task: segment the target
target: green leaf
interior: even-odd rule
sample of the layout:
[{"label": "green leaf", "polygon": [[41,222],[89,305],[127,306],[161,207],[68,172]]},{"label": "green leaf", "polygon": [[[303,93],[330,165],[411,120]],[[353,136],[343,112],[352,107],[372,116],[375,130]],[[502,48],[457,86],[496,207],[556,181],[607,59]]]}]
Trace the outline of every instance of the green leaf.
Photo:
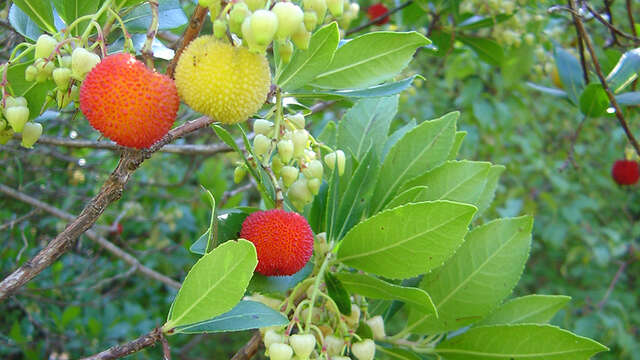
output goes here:
[{"label": "green leaf", "polygon": [[289,64],[280,73],[276,75],[275,82],[284,90],[289,91],[297,89],[305,85],[326,68],[331,63],[337,48],[340,36],[337,24],[333,22],[316,31],[312,36],[307,50],[296,49]]},{"label": "green leaf", "polygon": [[216,134],[225,144],[229,146],[238,153],[242,155],[242,153],[235,141],[231,135],[226,129],[219,125],[215,124],[211,125],[211,126]]},{"label": "green leaf", "polygon": [[463,160],[461,161],[448,161],[436,168],[429,171],[422,175],[407,182],[402,188],[403,190],[418,186],[429,186],[423,195],[423,200],[448,200],[461,202],[478,206],[480,197],[484,189],[491,164],[487,162],[478,162]]},{"label": "green leaf", "polygon": [[637,78],[640,71],[640,47],[626,52],[621,56],[616,65],[608,75],[606,79],[609,87],[614,93],[618,93],[630,84]]},{"label": "green leaf", "polygon": [[312,89],[314,90],[298,91],[289,95],[299,99],[310,98],[334,99],[353,98],[373,98],[386,97],[398,94],[405,90],[411,86],[415,78],[423,78],[419,75],[413,75],[411,77],[395,82],[372,86],[364,89],[356,90],[337,90],[333,91]]},{"label": "green leaf", "polygon": [[356,334],[362,339],[373,339],[373,333],[371,327],[364,321],[360,321],[356,330]]},{"label": "green leaf", "polygon": [[[100,4],[100,0],[53,0],[52,2],[58,14],[68,27],[74,20],[85,15],[94,14],[98,9]],[[73,34],[78,35],[84,30],[89,23],[87,20],[84,24],[80,24],[72,30]]]},{"label": "green leaf", "polygon": [[285,276],[265,276],[258,273],[255,273],[248,286],[248,290],[252,292],[258,292],[266,294],[275,293],[283,293],[289,289],[291,289],[301,281],[305,279],[312,273],[313,267],[313,262],[309,261],[303,268],[293,275]]},{"label": "green leaf", "polygon": [[608,350],[608,348],[590,339],[576,335],[570,332],[551,325],[527,324],[520,325],[499,325],[474,328],[458,336],[448,339],[437,346],[434,351],[448,360],[492,360],[496,359],[515,360],[521,359],[534,360],[587,360],[597,353]]},{"label": "green leaf", "polygon": [[487,38],[457,34],[456,39],[468,46],[477,54],[480,59],[489,64],[495,66],[500,66],[504,60],[504,51],[501,45],[494,40]]},{"label": "green leaf", "polygon": [[359,101],[350,109],[345,114],[339,123],[338,132],[338,147],[346,152],[350,151],[353,156],[359,161],[372,146],[376,155],[380,154],[387,136],[391,122],[397,113],[398,101],[398,96],[391,96],[393,97],[364,99]]},{"label": "green leaf", "polygon": [[477,324],[480,325],[510,324],[527,323],[539,323],[541,324],[549,322],[553,316],[571,300],[570,296],[554,295],[530,295],[512,299],[503,304],[492,313]]},{"label": "green leaf", "polygon": [[201,333],[209,333],[238,331],[282,325],[288,324],[288,319],[280,313],[259,302],[243,300],[230,310],[209,320],[193,324],[177,327],[173,333],[184,333],[188,334]]},{"label": "green leaf", "polygon": [[380,354],[384,355],[384,359],[388,359],[393,360],[393,359],[402,360],[424,360],[419,355],[408,350],[399,348],[386,348],[378,345],[376,351]]},{"label": "green leaf", "polygon": [[348,316],[351,315],[351,301],[348,293],[344,286],[338,278],[329,272],[326,272],[324,277],[325,283],[327,287],[327,293],[336,304],[338,308],[341,313]]},{"label": "green leaf", "polygon": [[391,149],[406,133],[413,129],[417,126],[415,119],[413,119],[395,131],[390,135],[385,143],[380,160],[384,162],[384,160]]},{"label": "green leaf", "polygon": [[338,216],[338,212],[341,201],[340,192],[340,178],[337,166],[330,173],[327,193],[327,197],[325,213],[325,223],[326,227],[325,231],[327,236],[327,241],[333,241],[337,239],[337,234],[335,233],[339,223]]},{"label": "green leaf", "polygon": [[430,294],[438,310],[439,318],[435,318],[432,314],[425,314],[415,309],[410,311],[408,328],[412,333],[427,334],[441,333],[457,329],[480,320],[498,306],[503,299],[510,294],[520,277],[529,253],[533,220],[530,215],[517,218],[501,219],[490,222],[471,231],[458,251],[442,268],[425,275],[419,286]]},{"label": "green leaf", "polygon": [[[180,4],[180,0],[159,0],[158,16],[158,30],[169,30],[178,28],[188,23],[188,19],[185,14]],[[147,32],[151,24],[152,18],[152,13],[149,4],[146,3],[135,8],[123,18],[123,20],[128,31],[132,33],[143,32]]]},{"label": "green leaf", "polygon": [[16,5],[36,23],[41,29],[51,33],[57,33],[54,21],[52,8],[51,6],[51,2],[39,0],[15,0],[12,2]]},{"label": "green leaf", "polygon": [[[232,210],[228,210],[223,212],[217,216],[218,232],[218,244],[228,241],[238,239],[242,224],[248,215],[252,212],[259,209],[243,210],[234,209]],[[190,246],[190,252],[201,255],[204,255],[209,232],[207,231],[195,242]]]},{"label": "green leaf", "polygon": [[337,259],[347,265],[360,270],[390,278],[406,278],[425,273],[439,266],[454,253],[455,249],[462,243],[472,217],[476,210],[474,206],[446,201],[435,201],[410,204],[384,211],[358,224],[346,234],[339,246]]},{"label": "green leaf", "polygon": [[555,88],[547,87],[530,82],[526,82],[527,86],[533,89],[549,95],[555,96],[560,98],[564,98],[568,99],[568,96],[566,92],[562,90]]},{"label": "green leaf", "polygon": [[467,133],[466,131],[457,131],[455,135],[455,139],[449,154],[447,158],[449,160],[454,160],[457,156],[465,137],[466,137]]},{"label": "green leaf", "polygon": [[498,14],[495,16],[487,17],[475,15],[469,17],[463,21],[456,25],[457,30],[475,30],[483,28],[490,27],[510,19],[513,15],[503,14]]},{"label": "green leaf", "polygon": [[406,287],[392,284],[371,276],[363,274],[342,272],[342,273],[335,274],[342,283],[351,293],[375,299],[390,300],[397,300],[419,308],[426,313],[430,312],[437,316],[437,311],[429,295],[424,290],[413,287]]},{"label": "green leaf", "polygon": [[424,122],[408,132],[392,147],[382,165],[379,178],[372,199],[372,214],[383,208],[386,203],[391,200],[398,191],[403,183],[443,163],[446,159],[454,142],[456,121],[459,116],[459,112],[452,112],[438,119]]},{"label": "green leaf", "polygon": [[42,32],[36,23],[16,5],[13,3],[10,9],[8,18],[11,25],[17,32],[26,38],[31,40],[36,41],[38,37],[42,34]]},{"label": "green leaf", "polygon": [[166,332],[178,326],[191,324],[207,320],[230,310],[235,306],[242,297],[257,264],[256,250],[252,243],[243,239],[236,241],[229,241],[222,244],[209,253],[201,257],[188,273],[173,303],[171,312],[167,322],[163,327]]},{"label": "green leaf", "polygon": [[341,239],[348,231],[360,221],[367,208],[373,186],[378,175],[379,166],[377,158],[371,147],[364,157],[349,180],[347,187],[341,198],[334,225],[332,232],[337,240]]},{"label": "green leaf", "polygon": [[582,67],[577,58],[567,51],[557,46],[554,49],[554,56],[559,75],[569,98],[577,106],[579,97],[585,85],[583,76]]},{"label": "green leaf", "polygon": [[358,37],[341,46],[335,53],[333,60],[327,68],[317,75],[312,85],[320,88],[337,89],[359,89],[378,84],[393,77],[406,67],[408,63],[412,58],[417,48],[427,45],[431,42],[422,35],[416,32],[373,32]]},{"label": "green leaf", "polygon": [[501,165],[492,165],[489,171],[486,183],[482,193],[478,202],[478,213],[475,215],[477,216],[487,209],[493,201],[495,194],[496,189],[498,185],[499,179],[501,175],[504,171],[505,167]]},{"label": "green leaf", "polygon": [[424,201],[428,199],[424,199],[428,186],[416,186],[403,191],[392,199],[385,207],[385,209],[391,209],[408,203],[412,203]]},{"label": "green leaf", "polygon": [[579,102],[580,111],[586,116],[593,117],[598,117],[604,115],[609,106],[609,99],[605,91],[600,83],[593,83],[586,86],[580,95]]},{"label": "green leaf", "polygon": [[640,92],[635,91],[637,92],[627,92],[616,95],[616,101],[621,105],[631,106],[640,105]]}]

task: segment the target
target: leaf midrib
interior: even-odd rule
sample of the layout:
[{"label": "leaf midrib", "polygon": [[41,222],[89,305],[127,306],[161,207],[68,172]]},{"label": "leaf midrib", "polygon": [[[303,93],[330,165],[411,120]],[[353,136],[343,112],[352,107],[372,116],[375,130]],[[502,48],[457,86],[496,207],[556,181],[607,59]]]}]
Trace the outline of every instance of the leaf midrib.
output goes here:
[{"label": "leaf midrib", "polygon": [[[325,39],[318,47],[315,52],[308,57],[306,61],[305,61],[300,65],[296,71],[291,74],[287,80],[280,84],[280,88],[284,88],[287,83],[297,74],[301,71],[306,64],[311,61],[311,60],[326,43],[330,38],[331,32],[329,32],[329,33],[325,38]],[[327,65],[327,67],[330,63],[332,59],[330,58]],[[335,50],[334,53],[335,55]]]}]

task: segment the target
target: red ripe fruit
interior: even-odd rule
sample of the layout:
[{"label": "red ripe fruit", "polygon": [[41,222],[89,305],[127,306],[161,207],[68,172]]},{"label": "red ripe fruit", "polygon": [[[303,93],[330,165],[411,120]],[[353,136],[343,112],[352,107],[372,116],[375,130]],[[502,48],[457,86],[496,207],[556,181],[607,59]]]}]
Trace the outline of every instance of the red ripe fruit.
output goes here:
[{"label": "red ripe fruit", "polygon": [[150,70],[142,63],[129,54],[120,53],[106,57],[91,70],[83,82],[80,91],[80,109],[89,121],[91,125],[105,136],[120,145],[139,149],[147,148],[167,134],[175,120],[179,104],[179,97],[173,80],[166,76]]},{"label": "red ripe fruit", "polygon": [[[367,9],[368,19],[373,20],[387,13],[389,10],[386,6],[380,3],[378,3],[371,6]],[[389,16],[387,16],[382,19],[376,22],[377,25],[383,25],[389,22]]]},{"label": "red ripe fruit", "polygon": [[640,171],[638,163],[636,161],[626,160],[617,160],[612,167],[611,173],[614,180],[617,184],[622,185],[633,185],[637,183],[640,178]]},{"label": "red ripe fruit", "polygon": [[297,213],[276,209],[265,211],[258,211],[251,214],[244,220],[240,234],[242,238],[246,239],[252,242],[256,248],[258,261],[256,271],[267,276],[276,276],[293,275],[305,266],[312,254],[313,248],[313,233],[306,219]]}]

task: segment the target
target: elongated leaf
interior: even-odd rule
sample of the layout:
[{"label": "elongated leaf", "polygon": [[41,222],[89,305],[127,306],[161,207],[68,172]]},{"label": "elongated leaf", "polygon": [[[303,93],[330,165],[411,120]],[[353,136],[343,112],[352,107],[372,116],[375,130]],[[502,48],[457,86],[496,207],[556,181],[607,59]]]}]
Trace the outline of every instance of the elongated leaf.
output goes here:
[{"label": "elongated leaf", "polygon": [[410,204],[384,211],[358,224],[347,233],[340,244],[338,251],[338,260],[351,267],[389,278],[406,278],[425,273],[439,266],[452,255],[462,242],[470,221],[476,210],[474,206],[446,201],[437,201]]},{"label": "elongated leaf", "polygon": [[336,276],[329,272],[326,272],[324,277],[325,283],[327,287],[327,293],[333,300],[336,304],[340,312],[348,316],[351,314],[351,302],[349,294],[340,280]]},{"label": "elongated leaf", "polygon": [[240,302],[228,312],[217,316],[212,319],[197,323],[178,327],[175,329],[174,333],[184,333],[188,334],[201,333],[209,333],[239,331],[273,326],[284,325],[289,322],[285,316],[278,312],[259,302],[245,300]]},{"label": "elongated leaf", "polygon": [[[158,16],[158,30],[169,30],[178,28],[188,23],[188,20],[180,4],[180,0],[159,0]],[[123,18],[126,27],[128,31],[133,33],[142,32],[146,32],[150,27],[152,19],[152,13],[149,4],[144,4],[137,7]]]},{"label": "elongated leaf", "polygon": [[502,14],[498,14],[495,16],[487,17],[476,15],[474,15],[468,18],[456,25],[457,30],[466,30],[464,31],[475,30],[487,27],[491,27],[497,24],[505,21],[511,18],[513,15]]},{"label": "elongated leaf", "polygon": [[406,183],[402,188],[403,190],[418,186],[427,186],[428,188],[423,195],[424,200],[448,200],[466,203],[478,206],[480,201],[481,196],[488,178],[489,171],[491,164],[487,162],[464,161],[448,161],[436,168]]},{"label": "elongated leaf", "polygon": [[422,202],[428,200],[425,197],[427,186],[416,186],[408,189],[402,192],[393,198],[385,207],[385,209],[390,209],[409,203]]},{"label": "elongated leaf", "polygon": [[[252,211],[247,211],[234,209],[234,210],[225,211],[217,216],[218,230],[218,243],[222,243],[229,240],[233,240],[237,239],[243,222]],[[206,244],[208,231],[195,242],[191,246],[189,250],[193,253],[201,255],[205,253]],[[250,209],[254,211],[259,209]]]},{"label": "elongated leaf", "polygon": [[42,33],[42,32],[36,23],[16,5],[13,3],[10,9],[8,18],[11,25],[17,32],[26,38],[35,41]]},{"label": "elongated leaf", "polygon": [[627,92],[616,95],[616,99],[618,103],[618,104],[623,105],[632,106],[636,105],[640,105],[640,92],[636,91],[637,92]]},{"label": "elongated leaf", "polygon": [[456,121],[459,116],[459,112],[452,112],[438,119],[424,122],[408,132],[392,147],[382,165],[379,178],[372,199],[372,214],[383,208],[386,203],[391,200],[405,182],[443,163],[446,159],[454,142]]},{"label": "elongated leaf", "polygon": [[449,154],[447,158],[449,160],[454,160],[457,156],[465,137],[466,137],[467,133],[466,131],[457,131],[455,135],[455,139]]},{"label": "elongated leaf", "polygon": [[391,96],[393,97],[364,99],[357,102],[350,110],[346,112],[339,124],[338,133],[338,147],[345,151],[350,151],[353,156],[359,161],[371,146],[374,150],[376,155],[380,154],[387,136],[391,122],[396,114],[398,103],[398,96]]},{"label": "elongated leaf", "polygon": [[238,153],[242,155],[242,153],[238,146],[229,132],[224,128],[216,124],[213,124],[212,127],[217,136],[226,144],[229,146]]},{"label": "elongated leaf", "polygon": [[489,171],[487,181],[485,187],[481,196],[479,200],[478,213],[477,215],[480,214],[488,208],[493,201],[495,194],[496,189],[501,175],[504,172],[505,168],[503,165],[492,165]]},{"label": "elongated leaf", "polygon": [[248,286],[248,290],[252,292],[257,292],[265,294],[281,294],[297,285],[301,281],[307,278],[311,274],[314,265],[312,261],[309,261],[303,268],[296,273],[288,276],[265,276],[258,273],[255,273]]},{"label": "elongated leaf", "polygon": [[[60,17],[64,22],[68,26],[76,19],[82,16],[95,13],[98,9],[100,4],[100,0],[53,0],[52,2]],[[78,35],[83,31],[88,23],[87,21],[80,24],[73,29],[73,34]]]},{"label": "elongated leaf", "polygon": [[616,65],[608,75],[606,79],[609,86],[613,91],[615,93],[620,92],[637,78],[640,71],[640,47],[626,52],[622,55]]},{"label": "elongated leaf", "polygon": [[582,92],[579,99],[579,107],[581,111],[585,116],[594,117],[602,116],[606,111],[609,106],[609,99],[605,91],[600,83],[593,83],[586,86]]},{"label": "elongated leaf", "polygon": [[19,7],[26,14],[42,29],[50,33],[55,33],[56,31],[51,3],[50,1],[36,0],[14,0],[13,3]]},{"label": "elongated leaf", "polygon": [[393,77],[407,66],[417,48],[427,45],[431,42],[422,35],[416,32],[401,33],[397,32],[373,32],[358,37],[341,46],[335,53],[333,60],[329,66],[314,78],[312,85],[320,88],[337,89],[359,89],[378,84]]},{"label": "elongated leaf", "polygon": [[392,133],[389,137],[385,143],[380,160],[384,161],[387,155],[393,146],[408,132],[413,129],[417,126],[415,119],[412,120]]},{"label": "elongated leaf", "polygon": [[564,98],[568,99],[568,96],[566,92],[562,90],[555,88],[547,87],[530,82],[526,82],[526,85],[531,88],[549,95],[555,96],[560,98]]},{"label": "elongated leaf", "polygon": [[321,90],[297,91],[290,95],[299,99],[304,98],[340,99],[343,98],[373,98],[386,97],[398,94],[410,87],[415,78],[423,78],[417,74],[410,77],[396,82],[381,84],[358,90],[334,90],[336,91]]},{"label": "elongated leaf", "polygon": [[503,304],[478,324],[479,325],[509,324],[526,323],[546,323],[562,308],[569,302],[571,298],[567,296],[557,295],[529,295],[512,299]]},{"label": "elongated leaf", "polygon": [[494,40],[482,37],[461,35],[456,35],[456,39],[468,46],[477,54],[480,59],[489,64],[495,66],[500,66],[504,60],[504,51],[501,45]]},{"label": "elongated leaf", "polygon": [[170,315],[163,328],[167,330],[180,326],[204,321],[231,310],[242,297],[257,264],[256,250],[252,243],[243,239],[226,242],[199,259],[187,275],[174,301]]},{"label": "elongated leaf", "polygon": [[585,85],[581,65],[577,58],[567,51],[557,46],[554,49],[554,56],[559,75],[569,98],[573,103],[577,105],[581,93]]},{"label": "elongated leaf", "polygon": [[389,283],[377,278],[368,275],[355,273],[343,273],[335,275],[341,280],[343,285],[352,293],[375,299],[392,300],[397,300],[419,308],[426,313],[430,312],[437,316],[437,311],[429,295],[423,290],[418,288],[401,286]]},{"label": "elongated leaf", "polygon": [[494,309],[510,293],[520,277],[529,253],[533,220],[529,215],[524,217],[496,220],[475,229],[468,235],[466,240],[453,257],[441,268],[424,276],[420,287],[430,294],[438,310],[439,319],[430,314],[424,314],[414,308],[410,313],[408,327],[415,333],[440,333],[457,329],[480,320]]},{"label": "elongated leaf", "polygon": [[296,50],[289,64],[276,76],[275,81],[280,87],[287,91],[295,90],[305,85],[321,72],[328,67],[332,60],[336,51],[340,37],[337,23],[333,22],[318,30],[311,36],[308,50]]},{"label": "elongated leaf", "polygon": [[608,350],[608,348],[590,339],[576,335],[570,332],[551,325],[525,324],[521,325],[499,325],[479,327],[471,329],[465,333],[442,342],[435,349],[438,354],[449,360],[486,360],[503,359],[516,360],[520,359],[535,360],[587,360],[597,353]]}]

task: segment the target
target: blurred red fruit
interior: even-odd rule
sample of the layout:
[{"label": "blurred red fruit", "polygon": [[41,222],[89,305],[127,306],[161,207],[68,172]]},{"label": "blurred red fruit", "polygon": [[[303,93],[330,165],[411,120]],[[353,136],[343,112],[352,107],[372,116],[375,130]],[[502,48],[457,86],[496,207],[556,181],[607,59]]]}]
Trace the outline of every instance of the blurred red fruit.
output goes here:
[{"label": "blurred red fruit", "polygon": [[[373,20],[387,13],[389,10],[386,6],[380,3],[378,3],[369,7],[367,11],[368,16],[370,20]],[[382,19],[381,20],[376,22],[377,25],[381,25],[385,24],[389,22],[389,16],[387,16]]]},{"label": "blurred red fruit", "polygon": [[614,180],[617,184],[622,185],[633,185],[637,183],[640,178],[640,169],[638,164],[636,161],[626,160],[617,160],[612,167],[611,173]]}]

